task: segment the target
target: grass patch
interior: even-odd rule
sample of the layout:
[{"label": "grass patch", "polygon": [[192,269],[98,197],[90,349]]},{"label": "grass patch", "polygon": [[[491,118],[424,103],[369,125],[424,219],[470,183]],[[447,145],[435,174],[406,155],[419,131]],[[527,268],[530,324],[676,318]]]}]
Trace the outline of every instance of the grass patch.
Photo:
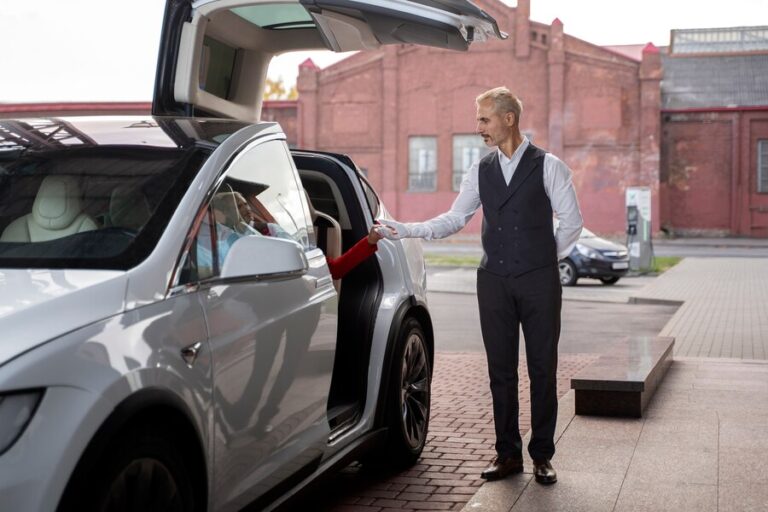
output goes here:
[{"label": "grass patch", "polygon": [[478,267],[481,259],[481,256],[459,256],[453,255],[431,254],[428,253],[424,255],[426,264],[428,266],[442,266],[465,267]]},{"label": "grass patch", "polygon": [[[450,255],[426,253],[424,257],[427,266],[472,267],[476,269],[479,265],[481,257],[472,255],[463,256],[459,255]],[[682,257],[666,256],[659,256],[654,258],[652,267],[650,271],[656,273],[662,273],[671,268],[681,261]]]},{"label": "grass patch", "polygon": [[658,257],[654,257],[652,271],[654,272],[661,273],[671,268],[681,261],[682,259],[681,257],[667,256],[662,256]]}]

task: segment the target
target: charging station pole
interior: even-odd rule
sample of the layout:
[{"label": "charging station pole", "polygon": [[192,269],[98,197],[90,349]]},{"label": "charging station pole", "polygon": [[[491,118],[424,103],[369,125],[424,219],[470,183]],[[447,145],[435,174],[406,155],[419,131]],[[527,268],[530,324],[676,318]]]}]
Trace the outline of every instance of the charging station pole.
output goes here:
[{"label": "charging station pole", "polygon": [[627,245],[630,257],[630,270],[637,271],[649,270],[652,266],[653,254],[652,244],[651,207],[651,187],[627,187],[626,192],[627,236]]}]

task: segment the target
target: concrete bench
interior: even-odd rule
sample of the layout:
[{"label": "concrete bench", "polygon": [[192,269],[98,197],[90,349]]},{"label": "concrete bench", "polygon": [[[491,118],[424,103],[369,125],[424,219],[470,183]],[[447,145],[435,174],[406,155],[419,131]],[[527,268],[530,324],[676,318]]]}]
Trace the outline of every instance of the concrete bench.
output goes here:
[{"label": "concrete bench", "polygon": [[575,390],[575,413],[582,415],[641,417],[646,406],[664,376],[672,361],[674,337],[652,337],[630,336],[615,341],[609,350],[571,379],[571,388]]}]

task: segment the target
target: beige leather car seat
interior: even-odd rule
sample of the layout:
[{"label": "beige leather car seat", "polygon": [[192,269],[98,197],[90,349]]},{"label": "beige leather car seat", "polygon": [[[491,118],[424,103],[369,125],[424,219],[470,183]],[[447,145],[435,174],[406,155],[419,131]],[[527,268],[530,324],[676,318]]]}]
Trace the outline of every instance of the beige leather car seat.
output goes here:
[{"label": "beige leather car seat", "polygon": [[[315,227],[319,247],[324,251],[326,258],[333,259],[339,257],[342,253],[342,231],[339,222],[329,215],[315,209],[305,189],[304,192],[309,208],[312,222]],[[338,293],[340,290],[340,280],[334,280],[334,286]]]},{"label": "beige leather car seat", "polygon": [[127,228],[139,231],[147,222],[151,216],[152,211],[147,199],[141,191],[133,187],[125,185],[119,185],[113,189],[110,197],[109,210],[109,225],[119,227]]},{"label": "beige leather car seat", "polygon": [[82,211],[81,193],[75,178],[71,176],[65,176],[52,175],[46,177],[40,185],[33,205],[32,212],[17,219],[7,226],[0,237],[0,241],[7,242],[42,242],[56,239],[79,233],[98,229],[96,222],[87,214]]}]

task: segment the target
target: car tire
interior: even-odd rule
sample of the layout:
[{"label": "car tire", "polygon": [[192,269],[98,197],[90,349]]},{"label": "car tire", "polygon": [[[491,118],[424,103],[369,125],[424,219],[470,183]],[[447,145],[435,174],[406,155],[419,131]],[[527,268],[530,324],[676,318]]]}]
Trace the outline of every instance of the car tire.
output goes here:
[{"label": "car tire", "polygon": [[600,281],[605,285],[612,285],[619,281],[620,277],[614,276],[610,277],[604,277],[600,278]]},{"label": "car tire", "polygon": [[562,286],[573,286],[577,283],[578,277],[577,269],[573,263],[569,259],[566,259],[559,261],[558,266],[559,270],[560,282]]},{"label": "car tire", "polygon": [[388,385],[387,400],[385,406],[386,424],[388,432],[385,444],[365,459],[365,463],[375,466],[384,466],[394,468],[410,467],[417,462],[425,446],[428,429],[431,398],[431,363],[425,335],[420,323],[412,318],[407,318],[400,327],[394,350]]},{"label": "car tire", "polygon": [[156,431],[145,424],[125,431],[106,447],[102,458],[88,473],[86,482],[82,482],[78,487],[84,490],[76,499],[78,503],[75,509],[80,511],[117,512],[180,512],[205,510],[206,505],[195,491],[192,476],[181,452],[182,448],[171,435]]}]

